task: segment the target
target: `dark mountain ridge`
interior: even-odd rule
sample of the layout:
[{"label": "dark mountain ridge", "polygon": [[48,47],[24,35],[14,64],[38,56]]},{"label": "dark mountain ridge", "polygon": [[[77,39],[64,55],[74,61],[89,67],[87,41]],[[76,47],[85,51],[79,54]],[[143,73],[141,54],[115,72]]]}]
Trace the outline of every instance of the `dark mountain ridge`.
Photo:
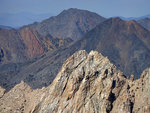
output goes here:
[{"label": "dark mountain ridge", "polygon": [[[3,33],[3,29],[1,29],[0,35],[1,43],[0,47],[4,54],[2,56],[1,54],[1,62],[5,63],[12,62],[23,62],[28,60],[39,55],[40,55],[49,50],[57,49],[57,48],[68,45],[68,44],[72,43],[72,39],[76,40],[83,36],[84,34],[96,26],[96,25],[105,20],[106,19],[96,14],[85,10],[73,9],[67,9],[69,10],[65,10],[55,17],[52,17],[40,23],[25,26],[19,29],[8,30],[4,30],[5,32]],[[13,42],[10,46],[8,44],[11,42]],[[22,50],[18,49],[17,51],[17,48],[23,48]],[[16,47],[17,44],[20,47]],[[17,40],[21,40],[20,41],[19,43]],[[3,57],[7,57],[8,58],[2,58]],[[17,42],[12,41],[16,41]]]},{"label": "dark mountain ridge", "polygon": [[[150,58],[150,44],[149,46],[150,38],[150,32],[141,26],[135,21],[124,21],[119,18],[111,18],[98,25],[98,26],[89,32],[79,41],[78,42],[80,45],[80,49],[84,49],[88,51],[92,50],[96,50],[100,52],[105,56],[109,56],[107,57],[122,71],[127,75],[133,74],[137,76],[137,79],[145,67],[146,68],[150,66],[150,62],[149,64]],[[133,70],[135,71],[130,71]]]},{"label": "dark mountain ridge", "polygon": [[43,21],[39,23],[35,23],[28,26],[35,29],[41,34],[44,35],[51,34],[55,39],[55,37],[64,39],[65,38],[70,38],[74,40],[76,40],[80,38],[86,33],[90,30],[92,29],[98,24],[104,21],[106,19],[103,17],[98,15],[98,14],[85,10],[83,10],[71,8],[72,9],[65,10],[62,12],[57,16],[50,17],[50,18]]},{"label": "dark mountain ridge", "polygon": [[8,26],[0,25],[0,28],[8,29],[12,29],[12,27]]},{"label": "dark mountain ridge", "polygon": [[[24,79],[27,83],[28,83],[34,88],[36,88],[49,85],[52,82],[47,79],[46,78],[52,75],[52,80],[53,80],[65,58],[74,53],[76,51],[73,51],[69,53],[67,52],[63,55],[61,60],[59,53],[62,49],[62,51],[68,47],[73,41],[72,39],[65,37],[65,39],[56,37],[54,37],[50,34],[49,33],[45,34],[41,34],[33,27],[27,25],[21,28],[16,30],[17,29],[7,30],[1,29],[0,36],[1,41],[0,48],[1,48],[0,53],[0,69],[1,67],[0,74],[1,78],[0,84],[7,89],[11,88],[13,86],[17,83]],[[65,34],[63,32],[71,33],[72,34],[78,34],[82,36],[87,32],[93,28],[95,26],[104,20],[106,20],[104,18],[94,13],[88,11],[76,9],[70,9],[64,11],[59,15],[55,17],[51,17],[51,18],[44,21],[46,25],[42,24],[46,29],[47,25],[49,27],[52,23],[52,28],[57,26],[57,28],[58,28],[62,26],[63,27],[68,29],[59,29],[60,30],[58,31],[63,33],[61,37]],[[80,30],[78,28],[76,22],[80,22],[78,23]],[[56,28],[54,33],[58,33]],[[37,79],[30,80],[32,77]],[[44,57],[45,56],[45,54],[50,57]],[[84,31],[86,32],[82,33],[80,31]],[[32,76],[31,78],[31,75],[38,75],[36,76]],[[58,47],[59,48],[61,49],[57,51]],[[76,38],[80,38],[77,35]],[[73,23],[72,25],[69,23]],[[37,63],[38,61],[39,59],[39,63]],[[45,58],[42,60],[43,57]],[[46,70],[51,69],[48,71]],[[38,84],[39,81],[39,86]]]}]

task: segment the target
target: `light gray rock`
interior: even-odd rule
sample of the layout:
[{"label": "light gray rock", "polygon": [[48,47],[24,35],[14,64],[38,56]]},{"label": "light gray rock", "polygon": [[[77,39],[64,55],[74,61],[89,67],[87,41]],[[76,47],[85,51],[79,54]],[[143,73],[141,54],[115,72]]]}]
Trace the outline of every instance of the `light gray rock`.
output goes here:
[{"label": "light gray rock", "polygon": [[121,71],[116,68],[116,66],[111,63],[108,58],[104,57],[99,53],[95,51],[91,51],[89,54],[82,50],[75,53],[65,61],[60,71],[50,86],[46,88],[44,87],[41,89],[33,90],[26,84],[23,81],[8,92],[4,94],[4,95],[0,100],[0,113],[12,113],[16,112],[31,113],[149,113],[150,111],[150,69],[146,69],[142,74],[140,79],[136,80],[126,78]]}]

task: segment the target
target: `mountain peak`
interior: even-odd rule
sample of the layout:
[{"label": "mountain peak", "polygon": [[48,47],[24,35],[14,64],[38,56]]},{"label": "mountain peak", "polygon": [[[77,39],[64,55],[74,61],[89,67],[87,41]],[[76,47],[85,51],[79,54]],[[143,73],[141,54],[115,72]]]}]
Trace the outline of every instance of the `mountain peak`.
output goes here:
[{"label": "mountain peak", "polygon": [[124,21],[120,18],[118,17],[109,18],[113,21]]},{"label": "mountain peak", "polygon": [[[122,72],[117,69],[116,68],[109,60],[109,59],[105,57],[101,54],[96,51],[92,51],[88,54],[83,50],[82,50],[75,53],[67,59],[62,68],[49,88],[49,94],[47,94],[40,105],[40,107],[34,111],[46,113],[49,112],[53,112],[51,113],[58,112],[85,112],[90,113],[95,111],[96,112],[103,112],[101,113],[110,112],[127,112],[136,111],[139,113],[143,110],[143,104],[145,107],[148,105],[147,103],[139,104],[139,101],[136,99],[140,97],[135,94],[137,94],[141,95],[140,102],[145,102],[141,99],[145,99],[150,97],[147,95],[143,97],[143,93],[139,93],[142,88],[139,88],[139,90],[136,90],[138,86],[142,86],[139,84],[143,79],[145,82],[142,87],[146,87],[147,88],[143,91],[147,94],[146,89],[148,89],[149,87],[148,79],[150,78],[148,75],[149,75],[150,70],[148,69],[143,72],[143,78],[135,82],[128,79],[124,76]],[[135,105],[133,109],[133,104]]]},{"label": "mountain peak", "polygon": [[[86,13],[84,12],[91,13],[89,12],[91,11],[81,9],[75,8],[70,8],[68,9],[64,10],[60,13],[66,12],[67,13],[71,12],[69,13]],[[94,12],[90,12],[92,13],[94,13]],[[95,14],[96,14],[97,13],[95,13]]]},{"label": "mountain peak", "polygon": [[[110,91],[112,86],[112,80],[115,79],[120,79],[123,83],[125,79],[122,75],[122,74],[123,73],[116,69],[116,67],[105,57],[96,51],[92,51],[88,54],[83,50],[82,50],[75,53],[70,57],[68,58],[62,67],[62,68],[53,82],[50,88],[51,95],[50,93],[49,95],[41,105],[39,112],[43,111],[45,113],[50,111],[53,112],[59,112],[58,110],[62,111],[63,112],[68,109],[68,112],[87,112],[91,112],[96,108],[93,108],[89,109],[89,108],[92,103],[93,100],[94,104],[98,98],[99,104],[96,107],[100,108],[96,110],[100,111],[98,112],[103,112],[101,104],[106,103],[108,108],[104,108],[104,112],[106,109],[111,110],[111,109],[108,102],[104,98],[104,100],[100,97],[101,98],[99,101],[99,95],[101,91],[102,95],[107,98],[111,95]],[[58,104],[54,107],[53,107],[56,101],[59,101],[59,106]],[[91,97],[92,101],[88,101]],[[65,109],[66,104],[67,108]],[[118,84],[117,81],[116,84]],[[54,95],[54,97],[51,96]]]},{"label": "mountain peak", "polygon": [[[80,45],[82,45],[81,48],[82,49],[86,49],[88,52],[94,49],[101,53],[105,56],[109,56],[107,57],[122,71],[127,75],[129,76],[132,72],[138,79],[143,70],[147,67],[149,67],[150,63],[148,63],[150,59],[147,57],[143,57],[146,56],[150,56],[150,53],[147,51],[150,51],[150,44],[149,46],[150,38],[150,33],[149,31],[145,29],[136,22],[134,21],[126,21],[122,20],[119,18],[112,18],[108,19],[96,26],[97,27],[93,29],[85,35]],[[136,51],[141,51],[141,53],[135,54]],[[139,65],[142,64],[144,65]]]},{"label": "mountain peak", "polygon": [[70,9],[66,9],[63,11],[62,12],[66,11],[67,12],[73,12],[78,11],[76,12],[80,11],[84,11],[86,10],[82,10],[77,8],[68,8]]},{"label": "mountain peak", "polygon": [[25,83],[23,81],[8,92],[4,94],[0,99],[0,109],[2,113],[11,112],[20,112],[27,113],[25,112],[40,113],[50,113],[48,112],[54,113],[58,112],[67,113],[91,113],[95,112],[106,113],[116,113],[121,112],[126,113],[130,112],[143,113],[150,113],[149,99],[150,99],[149,95],[150,83],[149,84],[150,76],[150,69],[146,69],[141,76],[141,78],[135,81],[129,79],[124,76],[122,72],[117,69],[116,66],[111,63],[108,58],[105,57],[101,54],[96,51],[92,51],[88,54],[85,50],[80,50],[68,58],[64,63],[60,71],[57,75],[52,84],[48,87],[44,87],[41,89],[33,90]]},{"label": "mountain peak", "polygon": [[50,19],[45,20],[40,23],[30,25],[30,27],[32,27],[36,29],[40,34],[45,35],[50,34],[55,38],[59,38],[63,39],[66,38],[70,38],[74,40],[78,40],[80,38],[86,33],[90,30],[94,28],[97,25],[105,20],[105,18],[97,14],[86,10],[82,10],[73,8],[63,11],[58,15],[54,17],[48,18]]}]

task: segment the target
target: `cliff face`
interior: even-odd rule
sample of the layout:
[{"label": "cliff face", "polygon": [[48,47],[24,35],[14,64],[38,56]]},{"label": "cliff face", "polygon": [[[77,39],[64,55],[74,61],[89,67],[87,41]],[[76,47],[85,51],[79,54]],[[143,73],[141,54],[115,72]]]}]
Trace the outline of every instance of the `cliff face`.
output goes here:
[{"label": "cliff face", "polygon": [[20,32],[20,36],[27,48],[27,51],[29,58],[33,58],[34,56],[41,55],[44,51],[44,50],[41,43],[40,42],[38,33],[33,29],[27,28],[23,28],[25,29],[21,29]]},{"label": "cliff face", "polygon": [[[124,76],[122,72],[117,69],[116,66],[111,63],[108,58],[104,57],[99,53],[95,51],[91,51],[88,55],[85,51],[82,50],[77,52],[67,59],[63,65],[60,71],[56,77],[53,82],[49,87],[36,90],[32,90],[29,86],[22,82],[14,87],[14,88],[7,93],[4,94],[0,100],[0,112],[3,113],[8,112],[6,113],[13,112],[22,112],[27,113],[25,112],[36,113],[54,113],[59,112],[64,113],[68,112],[77,113],[75,112],[84,113],[82,112],[92,113],[96,112],[103,113],[116,113],[120,112],[125,113],[134,113],[132,112],[139,113],[150,113],[150,99],[149,95],[150,91],[150,69],[146,69],[141,76],[141,78],[135,81],[133,76],[129,79]],[[10,104],[15,103],[16,104]]]},{"label": "cliff face", "polygon": [[84,51],[79,51],[72,56],[68,59],[66,61],[62,67],[61,71],[60,71],[50,87],[50,92],[49,96],[45,98],[45,99],[41,105],[41,109],[38,111],[42,113],[51,112],[75,112],[73,113],[80,112],[78,113],[87,112],[102,112],[102,113],[106,112],[110,112],[112,109],[112,105],[115,100],[119,94],[120,91],[125,83],[125,78],[122,73],[118,70],[116,68],[113,64],[111,64],[109,60],[97,52],[91,51],[88,56],[88,54]]}]

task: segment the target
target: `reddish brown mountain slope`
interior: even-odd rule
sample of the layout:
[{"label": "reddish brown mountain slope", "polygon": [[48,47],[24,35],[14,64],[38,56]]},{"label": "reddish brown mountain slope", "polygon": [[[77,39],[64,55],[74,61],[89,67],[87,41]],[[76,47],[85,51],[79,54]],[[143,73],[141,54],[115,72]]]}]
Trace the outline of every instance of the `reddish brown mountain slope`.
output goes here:
[{"label": "reddish brown mountain slope", "polygon": [[34,29],[26,28],[28,27],[25,28],[20,30],[20,34],[21,38],[26,46],[27,47],[27,51],[29,58],[33,58],[33,57],[41,54],[45,51],[44,50],[39,40],[39,35]]},{"label": "reddish brown mountain slope", "polygon": [[39,55],[40,55],[49,50],[53,50],[58,48],[61,47],[65,46],[71,43],[73,41],[70,39],[60,39],[54,38],[50,35],[43,36],[41,35],[36,31],[35,30],[28,27],[25,27],[19,30],[11,29],[13,30],[1,29],[0,30],[0,61],[1,63],[16,62],[23,62]]},{"label": "reddish brown mountain slope", "polygon": [[18,62],[26,60],[28,58],[27,54],[27,50],[26,46],[22,41],[20,37],[20,35],[18,31],[13,29],[11,30],[4,29],[0,29],[0,40],[1,56],[1,62],[9,62],[11,61]]}]

